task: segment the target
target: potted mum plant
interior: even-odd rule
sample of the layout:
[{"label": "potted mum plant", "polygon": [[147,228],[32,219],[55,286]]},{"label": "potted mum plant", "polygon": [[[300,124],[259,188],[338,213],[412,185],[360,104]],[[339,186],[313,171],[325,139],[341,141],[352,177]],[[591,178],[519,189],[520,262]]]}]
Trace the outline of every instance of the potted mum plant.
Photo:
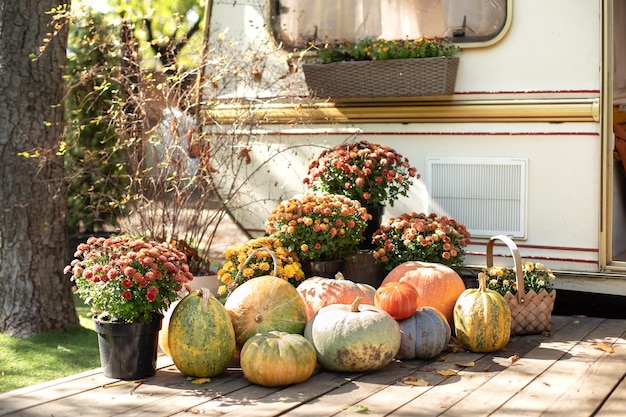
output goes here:
[{"label": "potted mum plant", "polygon": [[343,195],[322,192],[320,193],[308,193],[280,202],[272,211],[266,222],[266,233],[282,242],[288,250],[295,252],[301,263],[307,277],[314,275],[332,277],[342,269],[345,259],[357,253],[366,223],[371,217],[358,201]]},{"label": "potted mum plant", "polygon": [[320,63],[303,63],[303,70],[308,88],[319,97],[377,97],[396,96],[453,95],[459,61],[457,54],[459,47],[447,39],[421,37],[417,39],[391,40],[372,38],[361,39],[354,42],[345,42],[333,44],[328,43],[317,49]]},{"label": "potted mum plant", "polygon": [[[222,284],[218,289],[218,295],[227,296],[237,286],[251,279],[261,276],[274,275],[286,280],[296,287],[305,277],[299,259],[296,253],[286,248],[281,241],[273,237],[260,237],[228,247],[224,250],[223,254],[226,261],[217,272],[218,277]],[[269,249],[264,251],[259,249]]]},{"label": "potted mum plant", "polygon": [[320,191],[344,195],[359,202],[366,207],[372,218],[364,232],[364,239],[360,249],[373,249],[372,235],[379,228],[386,203],[393,207],[395,201],[401,196],[407,196],[408,191],[414,180],[420,178],[416,168],[410,166],[408,159],[392,148],[371,143],[367,141],[361,141],[354,143],[341,144],[325,150],[314,160],[309,164],[308,173],[304,180],[304,184],[315,191]]},{"label": "potted mum plant", "polygon": [[127,236],[92,237],[77,247],[74,259],[64,272],[72,274],[78,296],[93,309],[103,371],[106,377],[125,379],[137,379],[154,375],[155,371],[159,331],[164,313],[168,306],[179,297],[179,292],[192,278],[185,254],[166,243],[137,239]]},{"label": "potted mum plant", "polygon": [[[524,289],[525,292],[533,291],[539,293],[544,290],[550,294],[553,290],[553,285],[552,281],[556,279],[556,277],[550,268],[546,268],[542,263],[538,263],[523,261],[522,266]],[[504,296],[508,292],[514,295],[518,293],[518,288],[515,271],[510,268],[499,266],[493,266],[483,270],[487,277],[486,285],[490,289],[496,291]]]},{"label": "potted mum plant", "polygon": [[418,214],[413,212],[390,219],[375,232],[373,239],[375,247],[373,255],[376,260],[386,271],[390,271],[402,263],[409,261],[419,261],[443,264],[457,270],[462,266],[464,255],[464,247],[470,243],[470,235],[464,225],[446,217],[439,217],[434,214],[426,215],[422,213]]}]

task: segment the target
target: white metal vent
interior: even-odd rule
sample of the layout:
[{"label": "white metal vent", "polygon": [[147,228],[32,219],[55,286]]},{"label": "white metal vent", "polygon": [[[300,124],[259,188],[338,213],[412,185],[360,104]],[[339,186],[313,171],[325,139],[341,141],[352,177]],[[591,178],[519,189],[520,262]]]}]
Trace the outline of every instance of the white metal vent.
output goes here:
[{"label": "white metal vent", "polygon": [[444,158],[427,158],[426,182],[430,195],[429,210],[440,215],[445,215],[465,225],[473,237],[488,237],[501,234],[524,239],[526,232],[526,205],[527,159],[515,158]]}]

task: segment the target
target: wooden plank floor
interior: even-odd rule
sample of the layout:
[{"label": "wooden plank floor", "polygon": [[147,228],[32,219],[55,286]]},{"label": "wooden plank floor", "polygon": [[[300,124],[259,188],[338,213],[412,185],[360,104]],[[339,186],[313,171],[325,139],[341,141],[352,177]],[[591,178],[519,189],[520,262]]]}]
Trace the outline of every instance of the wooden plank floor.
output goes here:
[{"label": "wooden plank floor", "polygon": [[[505,351],[488,354],[446,351],[436,360],[395,361],[383,370],[369,373],[336,373],[319,370],[307,381],[301,384],[279,388],[261,387],[248,382],[239,368],[229,368],[225,374],[200,385],[192,384],[177,370],[168,357],[160,355],[157,374],[139,384],[127,381],[117,381],[104,377],[99,369],[17,390],[0,395],[0,416],[198,416],[379,416],[568,416],[626,417],[626,320],[556,316],[552,320],[552,334],[513,337]],[[424,386],[408,385],[402,383],[407,376],[428,383]],[[448,377],[437,372],[454,370],[454,374]]]}]

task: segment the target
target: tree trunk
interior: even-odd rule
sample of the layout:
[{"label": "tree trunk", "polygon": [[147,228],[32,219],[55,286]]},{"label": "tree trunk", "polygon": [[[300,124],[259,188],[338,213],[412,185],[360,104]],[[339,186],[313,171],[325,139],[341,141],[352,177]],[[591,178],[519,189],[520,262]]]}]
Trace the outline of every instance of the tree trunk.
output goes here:
[{"label": "tree trunk", "polygon": [[[19,337],[27,337],[36,333],[62,329],[66,325],[78,324],[68,277],[64,276],[63,269],[67,261],[67,235],[64,216],[65,200],[62,187],[63,159],[54,153],[64,129],[63,108],[65,53],[67,42],[66,28],[53,38],[38,60],[33,61],[28,55],[39,53],[39,47],[53,30],[50,25],[53,15],[45,13],[58,5],[69,4],[69,0],[0,0],[0,331]],[[53,150],[41,153],[41,157],[27,157],[18,154],[35,149]]]}]

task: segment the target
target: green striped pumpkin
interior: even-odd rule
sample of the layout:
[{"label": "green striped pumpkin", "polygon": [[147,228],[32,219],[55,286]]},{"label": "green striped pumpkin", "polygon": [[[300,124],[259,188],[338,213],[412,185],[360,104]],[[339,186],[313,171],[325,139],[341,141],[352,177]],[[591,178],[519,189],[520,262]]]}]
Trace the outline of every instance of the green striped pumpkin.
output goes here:
[{"label": "green striped pumpkin", "polygon": [[486,275],[480,273],[479,278],[479,289],[466,289],[457,299],[454,309],[454,325],[457,339],[462,346],[468,350],[475,352],[492,352],[500,350],[505,347],[510,338],[511,318],[510,309],[505,299],[497,292],[486,288]]},{"label": "green striped pumpkin", "polygon": [[208,289],[203,288],[189,294],[179,302],[173,311],[170,319],[168,331],[168,343],[171,357],[175,365],[183,374],[194,377],[212,377],[223,373],[234,357],[236,348],[235,341],[235,333],[229,316],[221,302],[212,295]]}]

